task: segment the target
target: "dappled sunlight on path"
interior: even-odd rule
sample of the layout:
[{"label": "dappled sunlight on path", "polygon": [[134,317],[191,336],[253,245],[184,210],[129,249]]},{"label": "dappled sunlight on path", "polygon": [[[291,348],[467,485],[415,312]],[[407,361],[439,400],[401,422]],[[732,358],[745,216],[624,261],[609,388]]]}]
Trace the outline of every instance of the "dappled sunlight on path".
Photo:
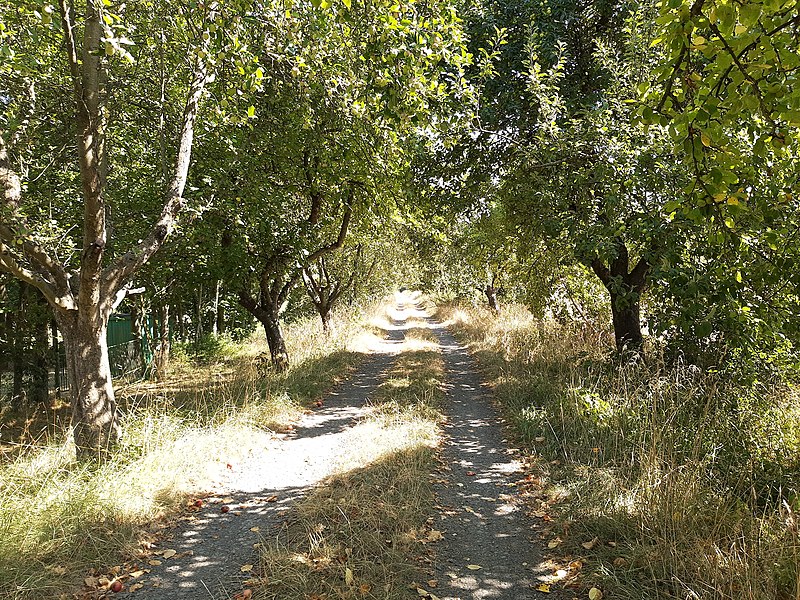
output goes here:
[{"label": "dappled sunlight on path", "polygon": [[378,387],[392,363],[394,355],[403,350],[404,337],[403,328],[407,316],[400,308],[386,328],[386,339],[374,344],[372,352],[352,378],[327,394],[323,406],[304,415],[289,432],[276,434],[262,446],[251,449],[247,458],[240,464],[232,465],[199,510],[182,518],[171,539],[163,542],[150,560],[162,563],[142,566],[148,572],[130,584],[143,586],[130,596],[141,600],[227,598],[248,578],[257,559],[256,544],[285,518],[288,510],[314,486],[345,467],[342,457],[359,445],[356,437],[364,434],[353,427],[367,412],[367,399]]},{"label": "dappled sunlight on path", "polygon": [[534,539],[534,525],[526,515],[516,495],[515,480],[523,467],[503,437],[502,422],[491,404],[488,390],[483,388],[472,361],[465,349],[458,345],[450,333],[438,323],[430,323],[440,341],[448,374],[446,441],[437,493],[441,507],[437,525],[443,532],[444,539],[439,549],[437,571],[439,586],[434,592],[442,600],[468,600],[491,599],[520,600],[532,598],[538,577],[546,572],[538,544]]}]

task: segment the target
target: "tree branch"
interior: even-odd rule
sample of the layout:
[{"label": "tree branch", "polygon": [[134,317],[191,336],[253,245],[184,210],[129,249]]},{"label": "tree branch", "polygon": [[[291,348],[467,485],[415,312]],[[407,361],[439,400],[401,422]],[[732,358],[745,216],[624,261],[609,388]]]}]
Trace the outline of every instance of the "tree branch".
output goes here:
[{"label": "tree branch", "polygon": [[207,78],[207,67],[205,61],[198,57],[192,82],[184,111],[182,132],[172,180],[166,194],[166,200],[159,218],[146,238],[135,248],[125,254],[108,267],[104,275],[105,285],[110,297],[123,285],[129,277],[148,261],[164,243],[169,234],[173,231],[178,215],[184,206],[183,193],[187,179],[191,156],[195,124],[200,101]]}]

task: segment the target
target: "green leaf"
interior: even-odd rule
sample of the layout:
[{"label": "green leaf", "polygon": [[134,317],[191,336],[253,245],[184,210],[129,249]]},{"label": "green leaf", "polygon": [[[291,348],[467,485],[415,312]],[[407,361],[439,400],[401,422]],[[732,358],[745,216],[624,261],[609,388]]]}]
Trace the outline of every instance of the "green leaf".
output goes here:
[{"label": "green leaf", "polygon": [[349,9],[351,8],[352,0],[343,0],[343,2],[347,9]]},{"label": "green leaf", "polygon": [[255,107],[252,105],[248,107],[247,114],[249,118],[254,118],[255,116]]},{"label": "green leaf", "polygon": [[696,327],[696,335],[701,338],[707,337],[711,333],[713,328],[711,322],[706,321],[699,323]]}]

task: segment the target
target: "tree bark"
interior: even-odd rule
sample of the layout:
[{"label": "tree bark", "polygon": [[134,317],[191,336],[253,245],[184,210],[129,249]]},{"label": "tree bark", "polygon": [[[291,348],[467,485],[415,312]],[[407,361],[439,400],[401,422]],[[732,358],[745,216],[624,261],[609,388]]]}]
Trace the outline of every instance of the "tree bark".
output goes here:
[{"label": "tree bark", "polygon": [[119,416],[112,383],[107,344],[107,316],[93,321],[77,310],[66,314],[56,314],[66,351],[67,361],[67,372],[70,383],[72,402],[72,430],[78,457],[85,458],[106,454],[118,441],[121,435]]},{"label": "tree bark", "polygon": [[[271,297],[264,296],[269,290],[267,286],[267,290],[262,290],[262,302],[258,302],[245,290],[239,290],[239,304],[250,312],[263,326],[269,349],[273,368],[280,373],[287,370],[289,366],[289,357],[280,323],[279,296]],[[267,285],[263,279],[261,285]]]},{"label": "tree bark", "polygon": [[620,353],[627,349],[637,353],[641,352],[643,344],[643,338],[640,321],[640,299],[625,301],[616,293],[610,293],[611,299],[612,319],[614,330],[616,348]]},{"label": "tree bark", "polygon": [[221,280],[216,280],[213,311],[212,332],[214,336],[220,335],[223,331],[224,318],[220,300],[221,294]]},{"label": "tree bark", "polygon": [[284,372],[288,369],[289,363],[289,357],[279,319],[276,314],[275,316],[266,316],[261,322],[264,328],[270,352],[271,360],[272,364],[276,371],[280,372]]},{"label": "tree bark", "polygon": [[13,375],[11,397],[11,404],[12,410],[18,410],[22,408],[26,400],[23,393],[24,362],[25,354],[24,344],[25,342],[24,329],[21,318],[24,313],[25,307],[25,298],[27,287],[24,283],[20,283],[18,290],[18,296],[16,317],[13,321],[14,330],[12,355]]},{"label": "tree bark", "polygon": [[49,399],[49,367],[51,362],[49,326],[52,314],[44,298],[35,290],[31,288],[31,295],[35,296],[35,301],[30,303],[31,307],[31,319],[33,327],[33,343],[31,361],[31,384],[29,398],[33,403],[46,403]]},{"label": "tree bark", "polygon": [[486,295],[489,306],[494,312],[499,313],[500,311],[500,306],[497,297],[497,291],[495,287],[491,284],[487,284],[483,290],[484,294]]},{"label": "tree bark", "polygon": [[633,269],[629,271],[629,252],[623,240],[618,238],[615,242],[617,254],[607,267],[598,257],[589,262],[592,269],[610,294],[616,350],[620,353],[628,351],[641,356],[643,350],[643,336],[641,331],[640,314],[641,295],[645,290],[651,265],[646,258],[642,257]]},{"label": "tree bark", "polygon": [[52,363],[54,367],[54,383],[55,393],[57,397],[60,397],[62,385],[61,374],[61,366],[58,333],[58,326],[54,318],[50,323],[52,339]]}]

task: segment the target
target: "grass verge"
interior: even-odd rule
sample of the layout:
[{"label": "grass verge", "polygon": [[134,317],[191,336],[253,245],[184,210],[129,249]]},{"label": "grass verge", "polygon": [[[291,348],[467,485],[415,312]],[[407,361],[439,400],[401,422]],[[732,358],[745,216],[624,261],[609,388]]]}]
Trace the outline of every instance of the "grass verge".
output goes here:
[{"label": "grass verge", "polygon": [[558,514],[561,536],[547,539],[571,566],[561,573],[582,572],[582,578],[568,582],[579,587],[597,586],[608,597],[635,600],[646,598],[788,600],[800,598],[800,548],[796,513],[800,468],[800,412],[796,390],[777,387],[744,388],[688,365],[666,368],[662,365],[622,365],[611,358],[601,337],[585,335],[580,328],[539,321],[522,308],[509,305],[499,317],[487,310],[449,307],[442,311],[459,337],[470,345],[521,443],[532,454],[534,466],[550,486],[550,505],[536,507],[535,514]]},{"label": "grass verge", "polygon": [[271,599],[300,598],[313,600],[355,599],[391,600],[408,597],[408,585],[421,573],[420,555],[424,555],[430,529],[426,516],[432,513],[433,495],[429,475],[433,467],[435,447],[438,443],[443,376],[443,363],[433,335],[426,329],[424,320],[407,320],[406,338],[385,381],[373,396],[369,415],[349,431],[348,454],[341,457],[340,471],[298,504],[284,533],[277,542],[264,549],[261,561],[263,577],[257,596]]},{"label": "grass verge", "polygon": [[0,597],[9,599],[56,598],[65,590],[77,589],[88,573],[105,573],[131,556],[180,510],[187,495],[209,489],[231,463],[239,462],[252,448],[265,444],[272,430],[285,427],[303,411],[304,407],[346,374],[363,357],[366,328],[355,318],[339,315],[335,337],[324,337],[316,319],[303,320],[287,327],[287,341],[293,362],[288,373],[259,375],[256,358],[267,350],[261,331],[243,346],[219,345],[224,350],[208,357],[200,364],[187,359],[177,361],[170,376],[160,383],[140,382],[117,386],[118,398],[125,411],[123,440],[111,460],[101,465],[76,464],[62,430],[42,429],[45,433],[14,448],[0,464]]}]

